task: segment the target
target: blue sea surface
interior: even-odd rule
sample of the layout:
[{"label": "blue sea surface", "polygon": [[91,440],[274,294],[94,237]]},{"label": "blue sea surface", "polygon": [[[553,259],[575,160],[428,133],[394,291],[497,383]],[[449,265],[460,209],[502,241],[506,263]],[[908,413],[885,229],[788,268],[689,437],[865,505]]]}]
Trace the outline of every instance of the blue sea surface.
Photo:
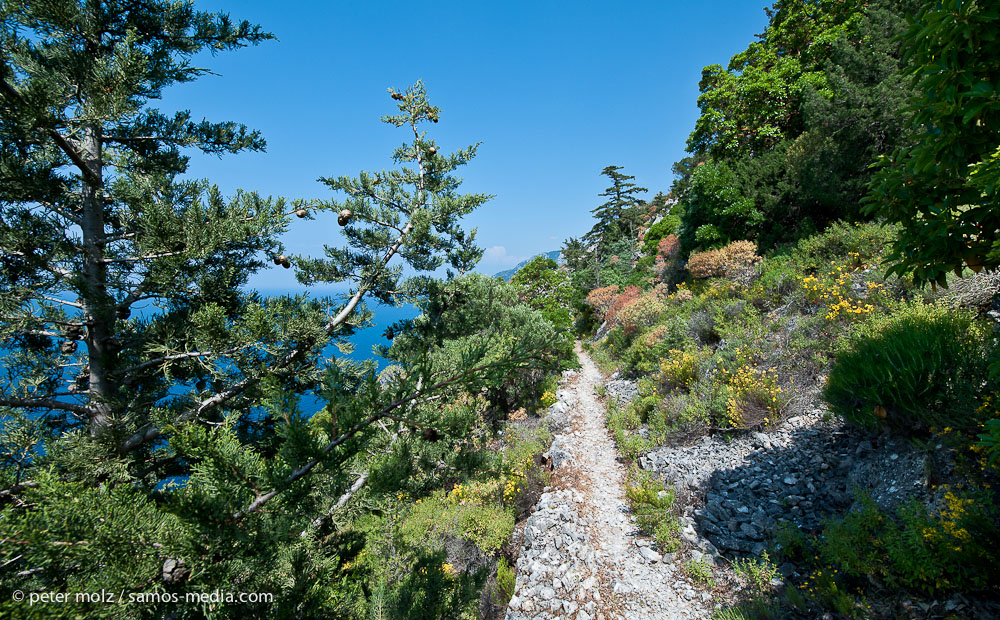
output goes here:
[{"label": "blue sea surface", "polygon": [[[373,326],[357,330],[350,340],[354,346],[354,350],[348,357],[357,361],[372,359],[377,363],[380,371],[388,365],[389,361],[373,353],[373,347],[377,345],[389,346],[392,342],[385,337],[385,329],[400,320],[414,319],[420,312],[414,305],[406,304],[399,307],[374,303],[370,303],[369,308],[374,314],[371,320]],[[339,353],[334,348],[333,352]],[[332,354],[328,349],[327,354]]]},{"label": "blue sea surface", "polygon": [[[374,313],[371,319],[372,326],[359,329],[348,339],[354,346],[354,351],[346,357],[356,361],[375,360],[380,371],[388,365],[389,361],[374,354],[372,348],[376,345],[391,345],[390,341],[383,336],[388,327],[401,320],[413,319],[419,314],[419,310],[411,304],[396,306],[382,304],[373,299],[363,299],[364,304]],[[266,297],[301,294],[303,290],[275,289],[256,289],[260,295]],[[329,290],[313,291],[317,295],[346,296],[347,289],[339,286]],[[330,346],[322,353],[329,357],[343,357],[336,347]]]}]

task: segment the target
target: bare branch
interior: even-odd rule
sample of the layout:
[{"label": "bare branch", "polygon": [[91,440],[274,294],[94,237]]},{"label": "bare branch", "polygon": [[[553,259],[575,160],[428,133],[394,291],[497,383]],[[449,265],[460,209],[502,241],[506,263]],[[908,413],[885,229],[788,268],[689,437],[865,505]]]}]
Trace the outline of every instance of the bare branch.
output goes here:
[{"label": "bare branch", "polygon": [[43,408],[66,411],[88,416],[94,415],[94,410],[87,406],[55,400],[50,396],[31,398],[33,399],[4,396],[0,396],[0,405],[12,407]]},{"label": "bare branch", "polygon": [[138,262],[167,257],[184,255],[184,252],[162,252],[164,253],[153,254],[145,256],[133,257],[109,258],[104,258],[99,261],[106,264],[110,263],[125,262]]},{"label": "bare branch", "polygon": [[199,351],[169,355],[149,360],[128,368],[112,373],[116,376],[126,375],[146,368],[167,362],[188,359],[205,357],[215,355],[228,355],[250,347],[255,343],[243,345],[222,351]]},{"label": "bare branch", "polygon": [[6,489],[0,490],[0,498],[15,495],[26,489],[33,488],[37,488],[40,484],[26,480],[25,482],[20,483]]},{"label": "bare branch", "polygon": [[[68,276],[72,274],[72,272],[66,269],[49,264],[45,264],[44,268],[52,273],[64,276]],[[0,252],[13,256],[24,258],[29,258],[28,254],[18,251],[0,247]]]},{"label": "bare branch", "polygon": [[[326,514],[312,520],[310,527],[319,527],[325,519],[331,516],[340,509],[363,487],[367,480],[369,475],[368,473],[362,473],[352,485],[329,509]],[[312,528],[308,527],[300,533],[300,537],[305,537],[308,531]]]},{"label": "bare branch", "polygon": [[46,296],[38,294],[40,295],[36,295],[37,298],[52,302],[61,304],[80,309],[83,309],[83,305],[79,303]]}]

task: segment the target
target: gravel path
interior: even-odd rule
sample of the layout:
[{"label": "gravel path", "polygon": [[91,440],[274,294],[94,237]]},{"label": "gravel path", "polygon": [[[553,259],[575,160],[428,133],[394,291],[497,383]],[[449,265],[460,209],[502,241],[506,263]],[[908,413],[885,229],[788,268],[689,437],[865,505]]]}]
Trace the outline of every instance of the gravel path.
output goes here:
[{"label": "gravel path", "polygon": [[618,452],[604,424],[604,407],[597,398],[596,387],[604,383],[600,372],[587,354],[576,345],[582,368],[578,373],[566,373],[550,420],[557,430],[550,453],[556,467],[552,481],[525,524],[523,549],[517,563],[517,582],[506,616],[508,620],[572,618],[579,620],[599,620],[647,618],[679,619],[708,618],[711,614],[711,597],[688,582],[675,555],[660,556],[649,539],[637,535],[637,527],[628,513],[624,490],[625,468],[617,459]]}]

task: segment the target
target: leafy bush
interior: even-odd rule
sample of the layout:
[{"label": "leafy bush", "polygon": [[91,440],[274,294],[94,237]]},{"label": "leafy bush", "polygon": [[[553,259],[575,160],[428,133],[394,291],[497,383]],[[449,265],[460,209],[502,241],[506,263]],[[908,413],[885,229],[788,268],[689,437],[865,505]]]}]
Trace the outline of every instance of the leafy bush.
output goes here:
[{"label": "leafy bush", "polygon": [[640,415],[636,408],[631,406],[620,407],[613,401],[608,404],[606,418],[607,426],[611,431],[619,450],[626,456],[634,459],[651,448],[652,444],[649,440],[638,434],[629,431],[637,429],[641,423]]},{"label": "leafy bush", "polygon": [[754,203],[753,199],[747,197],[741,192],[740,181],[734,169],[725,162],[711,160],[696,167],[690,178],[690,184],[685,201],[685,210],[679,235],[686,251],[699,247],[707,247],[742,238],[754,238],[765,218],[764,214]]},{"label": "leafy bush", "polygon": [[594,308],[594,313],[600,320],[604,320],[605,315],[614,303],[620,290],[619,286],[607,286],[605,287],[597,288],[590,291],[585,298],[585,303]]},{"label": "leafy bush", "polygon": [[761,554],[759,559],[744,558],[733,561],[733,568],[737,575],[747,582],[751,590],[751,595],[755,597],[761,597],[770,591],[772,581],[778,576],[778,568],[770,559],[766,551]]},{"label": "leafy bush", "polygon": [[677,243],[677,238],[674,234],[680,223],[680,217],[676,215],[668,215],[659,222],[652,225],[643,238],[643,251],[647,256],[661,253],[662,241],[671,236]]},{"label": "leafy bush", "polygon": [[880,223],[852,223],[836,221],[820,233],[799,241],[792,253],[794,260],[800,264],[802,269],[806,271],[818,268],[832,261],[838,261],[854,252],[861,263],[868,263],[882,257],[888,253],[900,230],[899,226]]},{"label": "leafy bush", "polygon": [[652,326],[665,308],[663,300],[654,292],[648,292],[634,299],[620,309],[615,317],[615,321],[622,326],[627,335],[634,335],[642,328]]},{"label": "leafy bush", "polygon": [[971,427],[976,423],[977,397],[987,378],[989,353],[992,346],[985,326],[975,320],[970,312],[934,305],[912,303],[891,314],[874,315],[862,323],[837,353],[823,394],[833,411],[862,426],[871,427],[886,425],[900,431],[913,432],[936,426]]},{"label": "leafy bush", "polygon": [[715,581],[711,564],[703,559],[695,559],[691,558],[684,566],[685,571],[687,575],[696,581],[710,587],[714,586]]},{"label": "leafy bush", "polygon": [[667,356],[670,349],[686,346],[689,342],[685,332],[687,326],[677,316],[671,316],[667,318],[660,318],[660,323],[633,339],[626,353],[622,355],[626,371],[635,369],[645,372],[651,372],[658,368],[661,359]]},{"label": "leafy bush", "polygon": [[668,552],[676,551],[680,545],[678,537],[679,525],[673,513],[673,507],[675,496],[673,489],[667,488],[660,479],[649,472],[633,468],[625,485],[626,497],[639,527],[644,533],[654,536],[661,551]]},{"label": "leafy bush", "polygon": [[501,557],[498,562],[497,566],[496,585],[493,598],[494,603],[499,606],[506,606],[513,595],[516,583],[516,573],[505,558]]},{"label": "leafy bush", "polygon": [[617,319],[618,313],[641,296],[642,292],[639,286],[629,285],[618,295],[617,295],[605,314],[605,320],[611,325],[621,325]]},{"label": "leafy bush", "polygon": [[819,553],[835,570],[857,579],[875,578],[892,587],[905,587],[931,594],[948,590],[980,588],[997,581],[998,576],[996,550],[990,545],[983,545],[980,541],[995,540],[1000,532],[997,525],[998,510],[988,495],[980,493],[956,493],[948,489],[933,512],[915,499],[901,506],[893,517],[883,511],[868,497],[859,498],[860,509],[847,514],[844,519],[827,523],[820,541]]},{"label": "leafy bush", "polygon": [[509,540],[514,528],[514,516],[512,511],[495,505],[496,497],[485,497],[467,493],[462,485],[458,485],[449,493],[436,495],[414,504],[411,512],[401,528],[402,536],[416,545],[426,541],[442,540],[446,538],[463,539],[476,545],[483,553],[490,554],[496,552]]},{"label": "leafy bush", "polygon": [[741,282],[748,282],[748,276],[756,265],[761,261],[761,257],[757,255],[757,246],[751,241],[735,241],[720,249],[695,253],[690,256],[688,263],[688,270],[694,278],[724,277]]}]

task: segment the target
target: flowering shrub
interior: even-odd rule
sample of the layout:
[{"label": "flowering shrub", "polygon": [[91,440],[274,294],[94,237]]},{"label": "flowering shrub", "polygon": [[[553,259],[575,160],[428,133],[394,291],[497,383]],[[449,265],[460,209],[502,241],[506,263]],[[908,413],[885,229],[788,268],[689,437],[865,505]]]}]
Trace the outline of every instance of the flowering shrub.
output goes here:
[{"label": "flowering shrub", "polygon": [[620,290],[618,286],[608,286],[592,290],[585,298],[585,303],[594,308],[595,312],[599,319],[603,320],[607,312],[614,303]]},{"label": "flowering shrub", "polygon": [[694,352],[671,349],[667,358],[661,361],[660,370],[657,380],[661,394],[666,394],[677,388],[689,388],[700,376],[700,366],[703,357]]},{"label": "flowering shrub", "polygon": [[876,578],[893,587],[907,587],[931,594],[943,590],[978,588],[997,581],[998,573],[995,547],[981,542],[997,538],[997,510],[986,493],[946,489],[936,509],[929,510],[918,501],[912,500],[898,509],[895,515],[885,513],[868,497],[860,497],[861,510],[849,512],[841,521],[831,522],[825,529],[819,553],[850,576],[857,578]]},{"label": "flowering shrub", "polygon": [[550,391],[545,391],[541,398],[541,402],[542,408],[547,408],[551,406],[557,402],[557,399],[554,393]]},{"label": "flowering shrub", "polygon": [[746,284],[756,267],[762,259],[757,254],[757,246],[751,241],[736,241],[720,249],[694,253],[690,257],[688,263],[688,269],[692,276],[696,278],[723,277]]},{"label": "flowering shrub", "polygon": [[638,332],[640,328],[652,326],[664,309],[664,304],[655,292],[651,292],[642,295],[630,301],[619,310],[613,319],[615,323],[622,326],[627,336]]},{"label": "flowering shrub", "polygon": [[867,282],[862,293],[852,295],[852,278],[867,266],[860,263],[860,254],[852,251],[849,255],[849,262],[845,265],[838,265],[836,261],[831,261],[829,271],[821,276],[812,275],[798,278],[808,302],[827,306],[825,318],[832,321],[842,317],[863,316],[871,313],[877,308],[874,304],[861,302],[881,300],[887,295],[883,285],[876,282]]},{"label": "flowering shrub", "polygon": [[735,428],[748,428],[762,424],[766,425],[777,421],[782,404],[781,400],[782,390],[778,385],[775,369],[761,371],[748,365],[742,365],[733,372],[723,369],[719,372],[729,388],[726,410],[729,424]]}]

